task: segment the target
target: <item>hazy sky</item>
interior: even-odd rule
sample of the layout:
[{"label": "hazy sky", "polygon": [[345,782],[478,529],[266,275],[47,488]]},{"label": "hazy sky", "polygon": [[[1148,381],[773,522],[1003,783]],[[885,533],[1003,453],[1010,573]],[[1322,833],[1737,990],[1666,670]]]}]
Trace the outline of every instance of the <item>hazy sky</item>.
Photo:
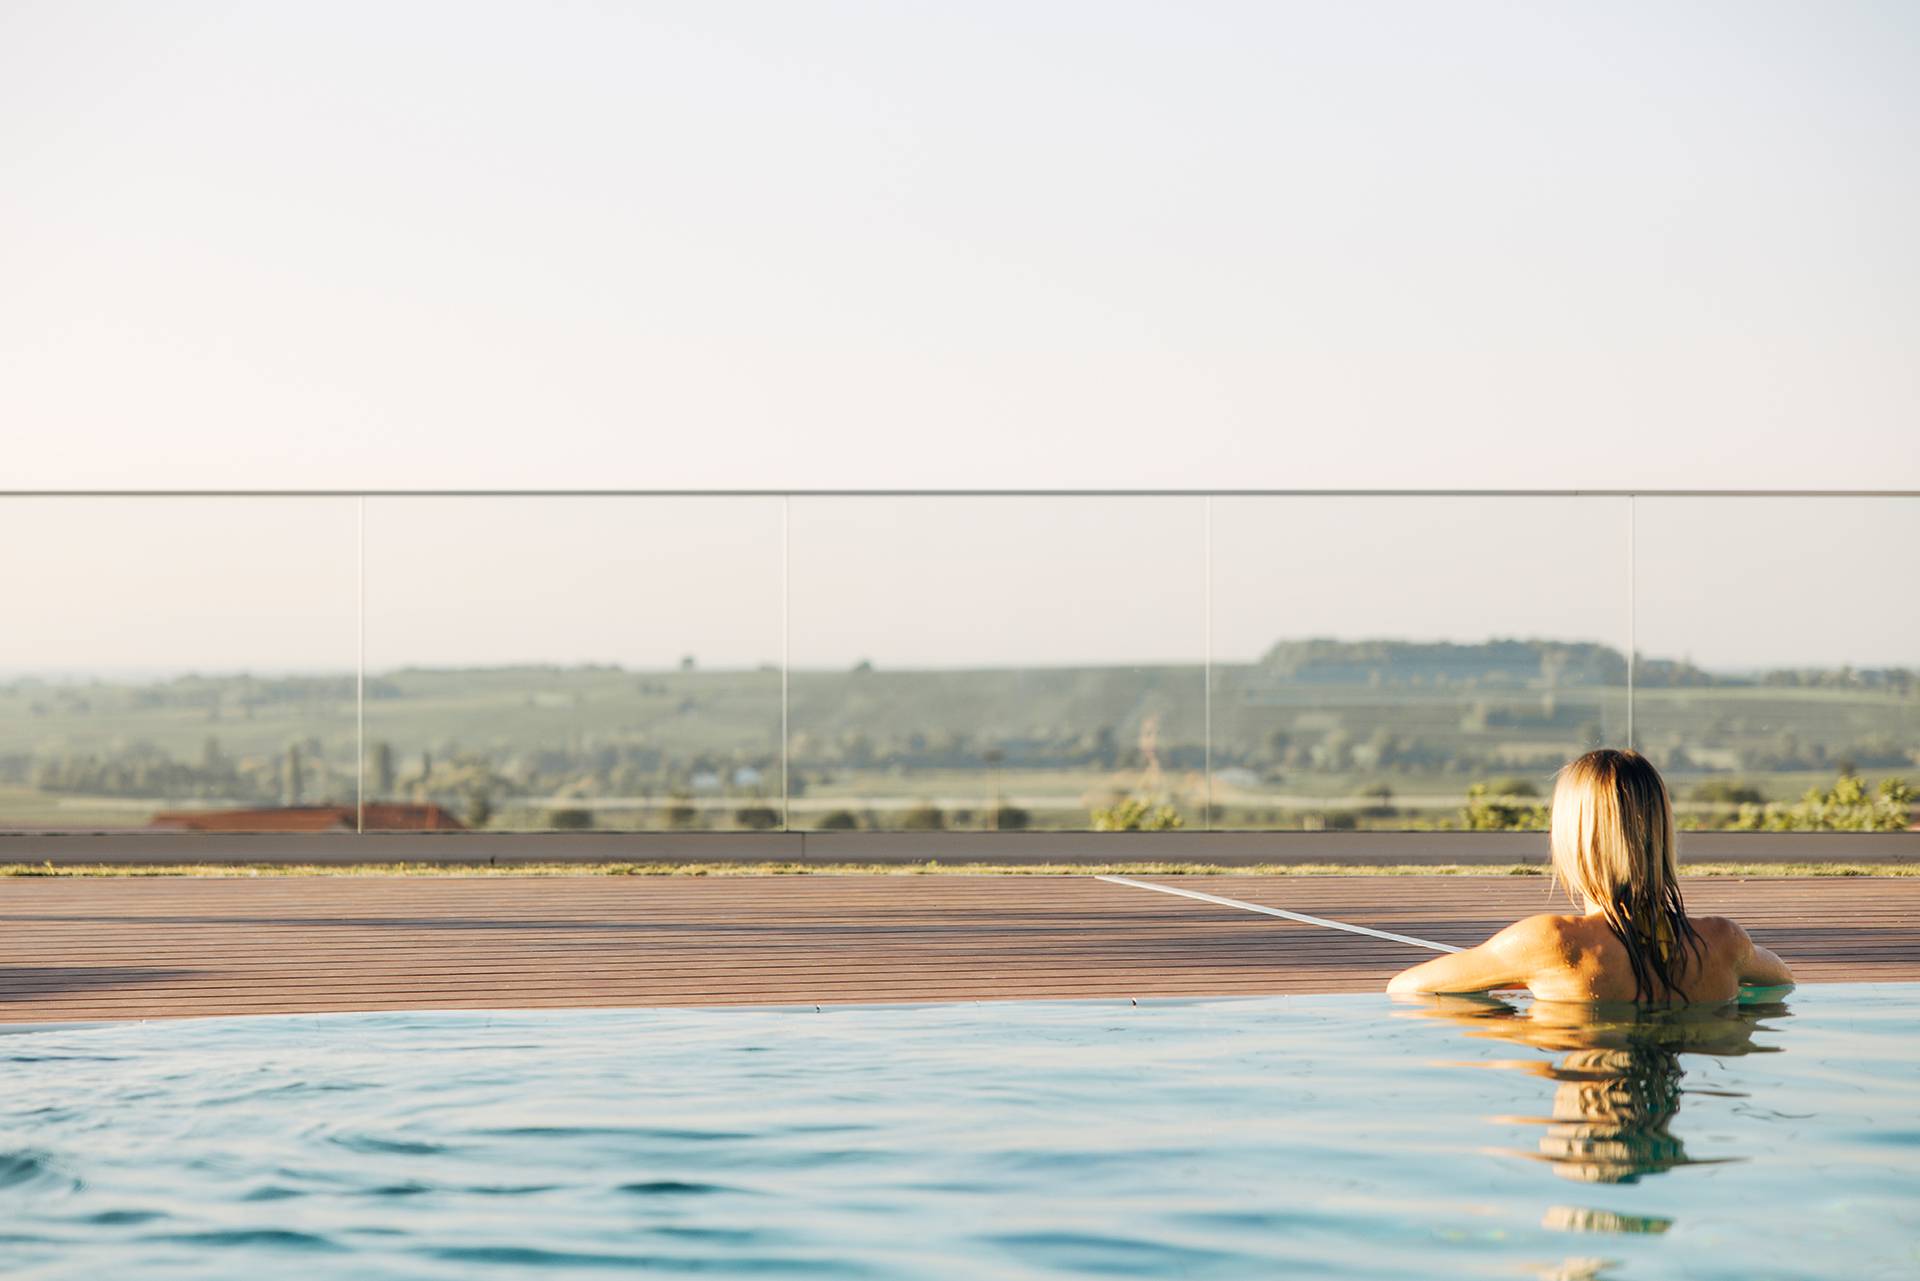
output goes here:
[{"label": "hazy sky", "polygon": [[[1920,488],[1920,10],[1909,4],[762,3],[0,4],[0,487],[1459,486]],[[1177,657],[1204,644],[1195,506],[1137,508],[794,508],[792,652],[818,662]],[[778,510],[378,509],[370,518],[368,654],[377,661],[777,656]],[[1216,650],[1250,657],[1277,634],[1573,634],[1625,643],[1624,516],[1617,506],[1321,508],[1215,509]],[[168,514],[1,511],[0,580],[62,607],[10,628],[0,665],[316,665],[352,640],[351,508]],[[1911,569],[1920,515],[1904,507],[1642,511],[1641,646],[1717,662],[1918,661]],[[1797,575],[1806,609],[1767,608]],[[740,588],[723,600],[701,586],[722,569]]]},{"label": "hazy sky", "polygon": [[[660,668],[690,653],[709,666],[774,663],[784,644],[796,665],[842,667],[866,657],[888,666],[1173,661],[1251,661],[1278,638],[1316,636],[1475,640],[1506,636],[1590,640],[1718,666],[1920,664],[1909,569],[1920,534],[1920,499],[1824,500],[1770,499],[1637,500],[1631,563],[1624,499],[1215,499],[1209,576],[1207,516],[1202,499],[793,499],[784,553],[779,499],[370,499],[366,517],[366,654],[373,671],[411,663],[607,662]],[[0,634],[0,674],[25,669],[351,669],[358,648],[355,499],[24,499],[0,504],[8,600],[60,605],[11,610]]]}]

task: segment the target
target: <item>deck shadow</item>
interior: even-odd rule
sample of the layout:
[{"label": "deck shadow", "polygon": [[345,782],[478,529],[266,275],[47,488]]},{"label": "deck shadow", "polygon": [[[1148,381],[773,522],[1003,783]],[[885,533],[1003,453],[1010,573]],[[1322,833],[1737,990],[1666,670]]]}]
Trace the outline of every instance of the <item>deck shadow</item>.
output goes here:
[{"label": "deck shadow", "polygon": [[169,982],[198,976],[207,972],[193,969],[113,966],[0,966],[0,1003],[33,999],[41,996],[93,991],[107,988]]}]

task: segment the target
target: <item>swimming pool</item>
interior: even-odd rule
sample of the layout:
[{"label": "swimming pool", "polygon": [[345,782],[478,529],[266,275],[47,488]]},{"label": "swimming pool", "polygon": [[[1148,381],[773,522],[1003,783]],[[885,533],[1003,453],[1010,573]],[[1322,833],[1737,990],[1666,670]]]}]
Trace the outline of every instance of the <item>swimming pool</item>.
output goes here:
[{"label": "swimming pool", "polygon": [[1593,1024],[1547,1008],[1475,1000],[1397,1007],[1378,997],[1265,998],[1184,1002],[1032,1002],[904,1008],[331,1015],[55,1028],[3,1035],[0,1266],[39,1276],[456,1278],[599,1272],[948,1277],[1910,1277],[1920,1273],[1920,984],[1801,988],[1786,1002],[1691,1018]]}]

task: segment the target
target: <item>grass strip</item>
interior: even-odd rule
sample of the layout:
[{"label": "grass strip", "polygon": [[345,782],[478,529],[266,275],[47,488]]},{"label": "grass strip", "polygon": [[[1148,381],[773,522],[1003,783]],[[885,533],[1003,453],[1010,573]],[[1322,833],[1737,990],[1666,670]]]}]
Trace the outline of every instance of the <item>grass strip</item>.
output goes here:
[{"label": "grass strip", "polygon": [[[927,861],[922,863],[844,864],[681,862],[538,863],[504,865],[395,862],[342,865],[264,863],[231,864],[110,865],[37,863],[0,864],[0,876],[84,879],[147,878],[194,878],[217,879],[294,877],[433,878],[514,877],[737,877],[869,875],[914,876],[944,875],[1049,876],[1110,874],[1176,876],[1369,876],[1545,877],[1545,863],[1364,865],[1331,863],[1228,866],[1180,862],[1015,865]],[[1778,863],[1701,862],[1682,866],[1687,877],[1737,878],[1920,877],[1920,863],[1812,862]]]}]

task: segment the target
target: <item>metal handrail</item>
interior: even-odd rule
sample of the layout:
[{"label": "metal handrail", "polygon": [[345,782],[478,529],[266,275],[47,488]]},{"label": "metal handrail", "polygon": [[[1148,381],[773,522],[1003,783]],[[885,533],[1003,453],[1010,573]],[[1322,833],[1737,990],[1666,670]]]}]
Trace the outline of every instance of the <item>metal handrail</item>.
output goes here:
[{"label": "metal handrail", "polygon": [[1920,489],[1501,488],[1478,489],[1280,488],[1229,488],[629,488],[561,489],[526,488],[360,489],[0,489],[0,499],[63,498],[637,498],[1388,498],[1684,498],[1693,499],[1812,498],[1920,498]]}]

